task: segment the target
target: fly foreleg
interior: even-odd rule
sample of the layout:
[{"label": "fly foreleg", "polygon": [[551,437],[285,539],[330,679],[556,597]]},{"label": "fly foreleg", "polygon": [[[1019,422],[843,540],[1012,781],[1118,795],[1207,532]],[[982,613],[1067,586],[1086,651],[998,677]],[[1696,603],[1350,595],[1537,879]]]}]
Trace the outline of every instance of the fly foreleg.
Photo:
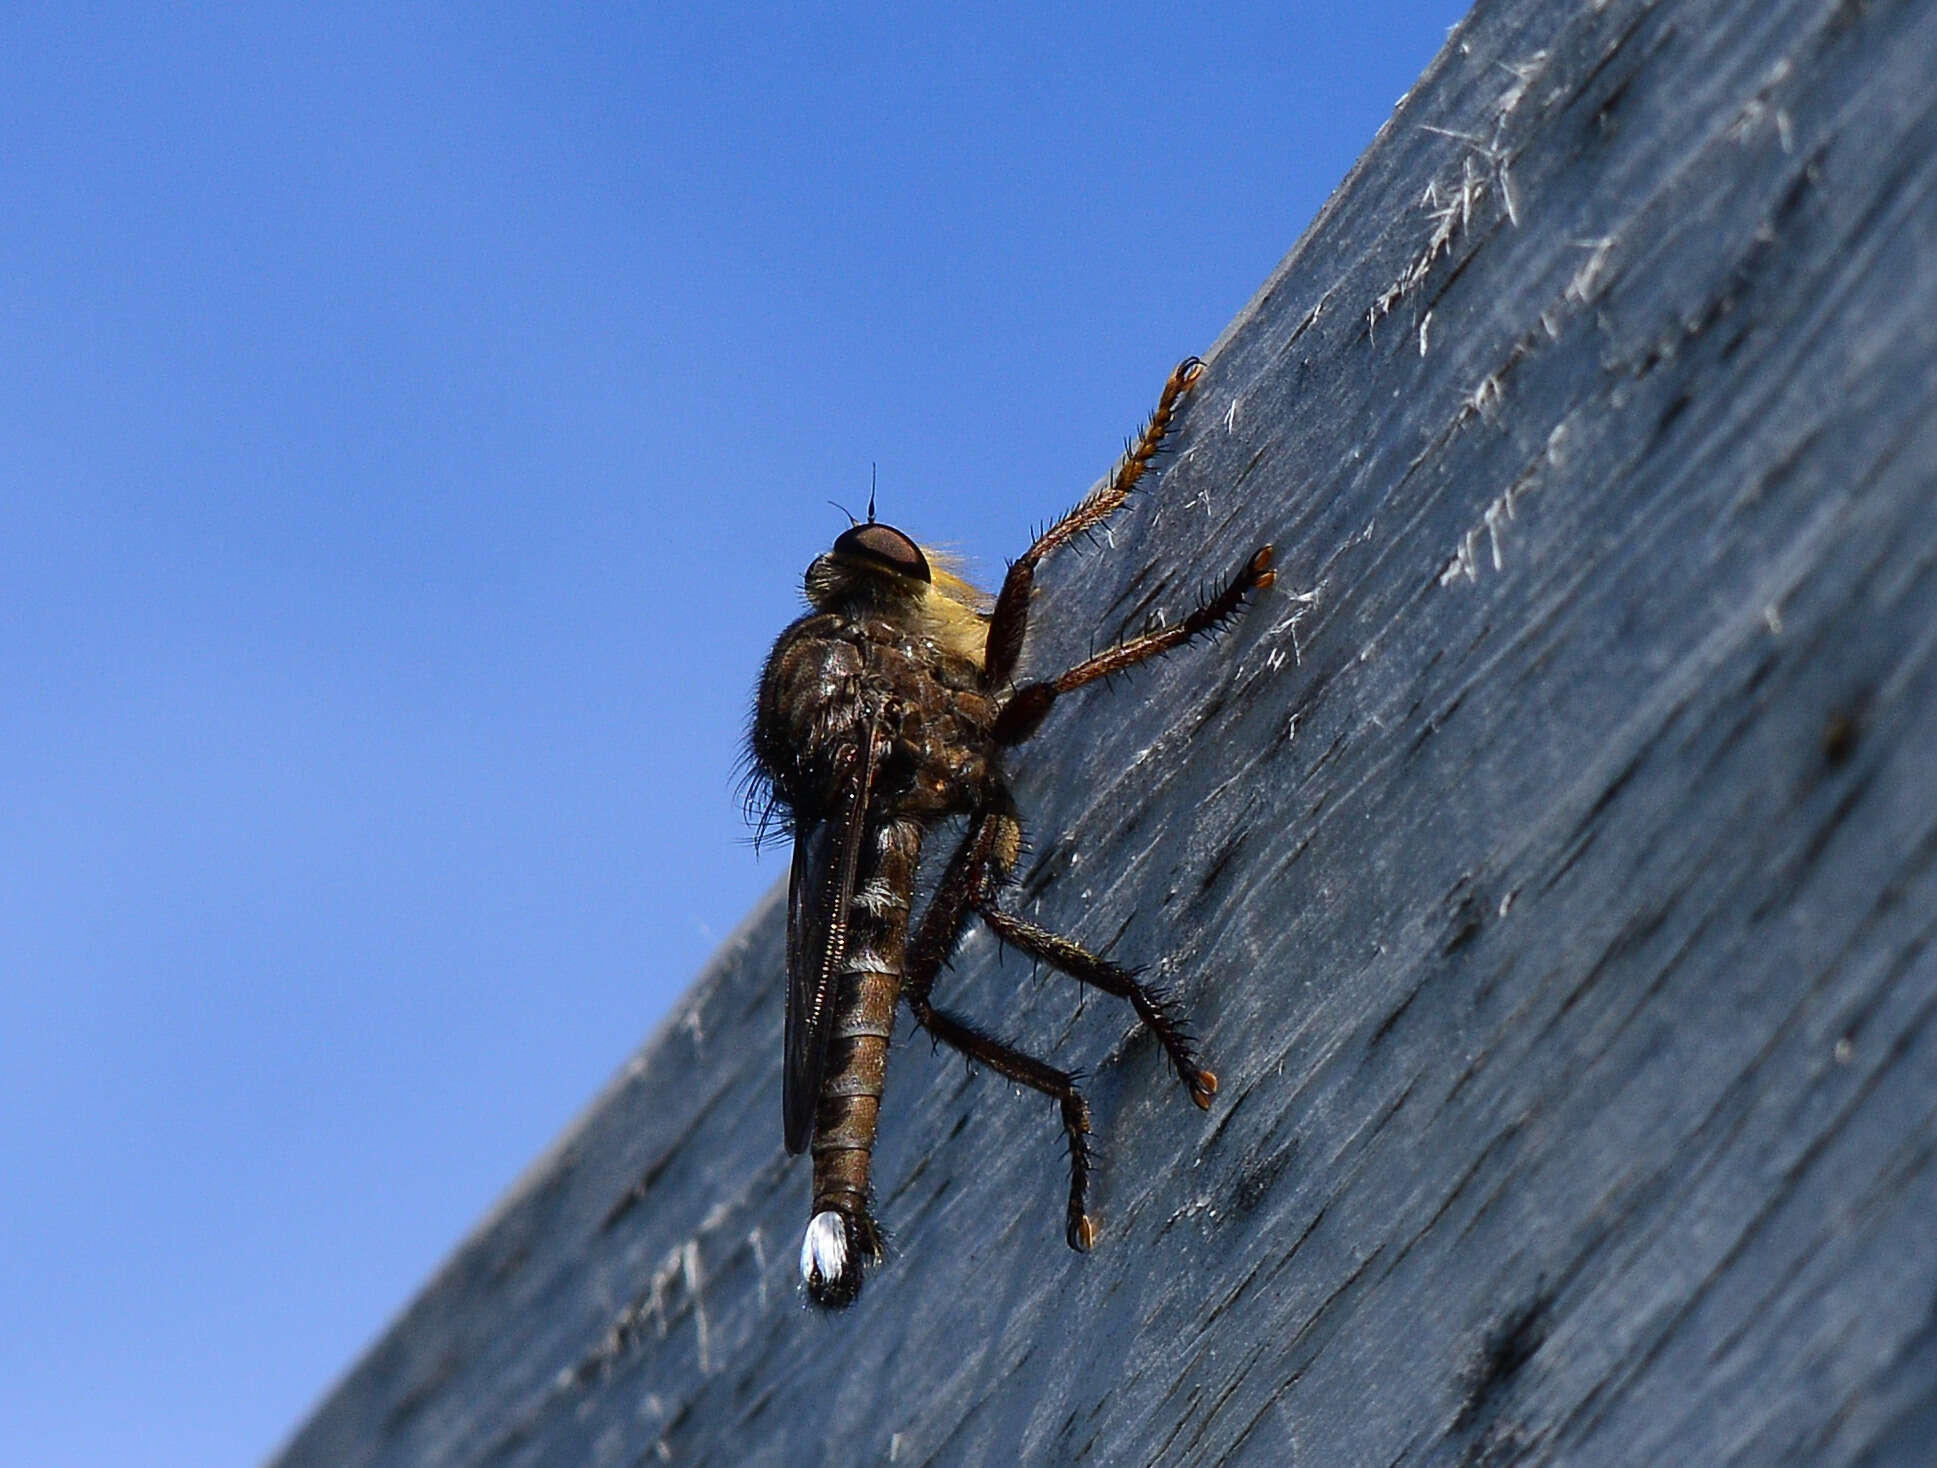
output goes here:
[{"label": "fly foreleg", "polygon": [[1077,536],[1093,531],[1122,505],[1155,458],[1172,427],[1178,407],[1202,374],[1203,364],[1193,356],[1178,365],[1167,380],[1158,405],[1137,438],[1128,445],[1109,481],[1044,531],[1009,568],[992,614],[986,645],[985,665],[987,686],[1000,687],[1012,676],[1024,642],[1035,569],[1050,553]]},{"label": "fly foreleg", "polygon": [[1053,679],[1024,684],[1013,693],[997,715],[992,734],[999,745],[1015,745],[1032,736],[1059,696],[1222,628],[1236,616],[1248,594],[1274,584],[1273,548],[1266,544],[1251,555],[1231,581],[1182,620],[1115,645],[1079,663]]}]

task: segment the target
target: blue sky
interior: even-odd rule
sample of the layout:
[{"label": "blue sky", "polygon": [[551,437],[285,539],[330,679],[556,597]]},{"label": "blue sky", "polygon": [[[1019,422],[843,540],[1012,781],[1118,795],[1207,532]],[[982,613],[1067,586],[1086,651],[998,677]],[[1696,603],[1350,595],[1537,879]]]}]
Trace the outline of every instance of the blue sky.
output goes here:
[{"label": "blue sky", "polygon": [[1288,248],[1464,12],[1457,0],[1221,7],[397,6],[9,7],[0,18],[0,1042],[0,1461],[41,1465],[253,1463],[273,1449],[517,1175],[622,1063],[784,865],[748,850],[733,778],[755,669],[796,604],[799,571],[863,503],[877,462],[883,518],[963,552],[986,578],[1106,467],[1177,357],[1207,346]]}]

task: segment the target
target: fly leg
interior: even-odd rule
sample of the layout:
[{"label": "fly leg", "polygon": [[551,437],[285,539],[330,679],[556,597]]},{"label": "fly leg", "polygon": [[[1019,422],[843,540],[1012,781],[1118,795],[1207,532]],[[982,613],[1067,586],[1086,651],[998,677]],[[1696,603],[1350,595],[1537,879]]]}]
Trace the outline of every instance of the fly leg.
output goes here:
[{"label": "fly leg", "polygon": [[1083,982],[1128,1001],[1163,1046],[1175,1070],[1199,1108],[1208,1109],[1219,1085],[1215,1074],[1198,1063],[1191,1040],[1183,1031],[1173,1004],[1163,992],[1141,981],[1135,973],[1092,953],[1070,940],[998,909],[990,901],[977,902],[975,910],[1002,942]]},{"label": "fly leg", "polygon": [[1128,1001],[1162,1045],[1197,1106],[1207,1109],[1219,1085],[1215,1073],[1201,1065],[1168,996],[1130,971],[1087,950],[1075,942],[997,908],[996,896],[1018,858],[1021,831],[1005,791],[984,805],[971,820],[968,833],[951,858],[910,946],[903,991],[920,1022],[935,1032],[924,1014],[940,1014],[926,1006],[933,979],[952,953],[971,915],[979,915],[1000,941],[1076,979]]},{"label": "fly leg", "polygon": [[971,817],[967,834],[953,853],[908,947],[903,993],[912,1003],[925,1000],[936,976],[952,955],[976,904],[992,895],[996,882],[1012,868],[1019,848],[1020,828],[1004,802],[984,802]]},{"label": "fly leg", "polygon": [[925,998],[909,998],[917,1021],[939,1042],[948,1044],[970,1059],[1015,1082],[1058,1101],[1064,1130],[1069,1142],[1071,1176],[1066,1215],[1066,1238],[1071,1248],[1086,1252],[1094,1242],[1096,1226],[1086,1207],[1091,1160],[1087,1137],[1091,1126],[1089,1110],[1073,1075],[1036,1059],[984,1033],[971,1024],[947,1012],[934,1009]]},{"label": "fly leg", "polygon": [[1266,544],[1251,555],[1219,593],[1206,600],[1181,621],[1121,642],[1087,659],[1054,678],[1020,685],[999,711],[992,731],[998,744],[1015,745],[1032,736],[1060,695],[1125,669],[1227,625],[1237,615],[1247,594],[1274,584],[1273,548]]},{"label": "fly leg", "polygon": [[1072,1248],[1086,1252],[1094,1242],[1096,1225],[1086,1208],[1091,1161],[1087,1137],[1091,1127],[1089,1109],[1077,1086],[1075,1076],[1008,1045],[956,1015],[935,1008],[929,1001],[933,980],[954,949],[972,912],[992,895],[993,887],[1014,864],[1021,831],[1004,802],[984,805],[971,819],[968,832],[950,861],[910,945],[902,992],[915,1018],[933,1038],[1016,1083],[1056,1100],[1069,1146],[1071,1176],[1066,1215],[1066,1239]]},{"label": "fly leg", "polygon": [[986,645],[984,682],[993,689],[1005,685],[1013,675],[1026,630],[1035,569],[1050,553],[1077,536],[1094,530],[1121,506],[1158,453],[1173,424],[1178,407],[1203,372],[1203,363],[1193,356],[1184,360],[1170,373],[1157,406],[1140,434],[1128,445],[1109,482],[1091,494],[1041,534],[1009,568],[991,616]]}]

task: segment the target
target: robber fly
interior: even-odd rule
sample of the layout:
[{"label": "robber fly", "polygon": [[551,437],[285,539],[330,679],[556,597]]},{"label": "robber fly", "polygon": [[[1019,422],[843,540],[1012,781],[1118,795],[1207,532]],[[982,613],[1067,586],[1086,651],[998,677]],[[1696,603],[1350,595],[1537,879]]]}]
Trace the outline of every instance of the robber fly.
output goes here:
[{"label": "robber fly", "polygon": [[[822,1307],[845,1307],[860,1291],[864,1263],[882,1258],[881,1236],[870,1212],[870,1164],[892,1026],[900,999],[935,1040],[1058,1104],[1071,1158],[1065,1236],[1077,1251],[1092,1246],[1096,1223],[1087,1208],[1090,1113],[1072,1075],[995,1039],[982,1028],[930,1004],[930,988],[975,915],[1005,944],[1128,1002],[1155,1034],[1196,1104],[1208,1108],[1218,1080],[1200,1064],[1167,998],[1125,969],[1002,909],[997,900],[1019,857],[1022,829],[1001,764],[1004,752],[1031,737],[1060,696],[1225,625],[1249,593],[1273,584],[1272,547],[1257,549],[1224,588],[1179,622],[1122,642],[1047,680],[1018,680],[1036,570],[1052,552],[1099,526],[1120,507],[1154,460],[1203,365],[1192,357],[1171,373],[1155,411],[1106,484],[1045,531],[1009,569],[993,606],[901,531],[870,518],[847,529],[804,574],[809,613],[783,631],[764,666],[748,751],[755,788],[792,837],[782,1111],[787,1151],[812,1150],[814,1202],[799,1261],[808,1295]],[[966,817],[967,829],[918,922],[911,925],[916,869],[925,833],[948,817]]]}]

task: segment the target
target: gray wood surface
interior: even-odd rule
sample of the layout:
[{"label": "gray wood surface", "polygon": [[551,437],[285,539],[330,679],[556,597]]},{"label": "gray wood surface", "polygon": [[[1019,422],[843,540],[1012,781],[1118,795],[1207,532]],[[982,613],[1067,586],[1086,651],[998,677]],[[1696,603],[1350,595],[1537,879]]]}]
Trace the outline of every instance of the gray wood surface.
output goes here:
[{"label": "gray wood surface", "polygon": [[1124,1009],[971,938],[946,986],[947,1002],[1092,1075],[1103,1235],[1087,1258],[1061,1244],[1064,1160],[1051,1107],[908,1038],[894,1055],[876,1184],[894,1255],[844,1318],[807,1312],[794,1284],[808,1173],[779,1140],[782,905],[764,902],[636,1059],[298,1430],[280,1464],[1904,1464],[1937,1462],[1937,133],[1937,4],[1930,0],[1488,0],[1463,25],[1303,240],[1217,346],[1169,467],[1104,548],[1057,566],[1042,597],[1038,668],[1186,604],[1262,538],[1280,546],[1280,588],[1225,640],[1062,706],[1015,766],[1034,840],[1014,906],[1175,980],[1225,1090],[1209,1116],[1195,1112]]}]

